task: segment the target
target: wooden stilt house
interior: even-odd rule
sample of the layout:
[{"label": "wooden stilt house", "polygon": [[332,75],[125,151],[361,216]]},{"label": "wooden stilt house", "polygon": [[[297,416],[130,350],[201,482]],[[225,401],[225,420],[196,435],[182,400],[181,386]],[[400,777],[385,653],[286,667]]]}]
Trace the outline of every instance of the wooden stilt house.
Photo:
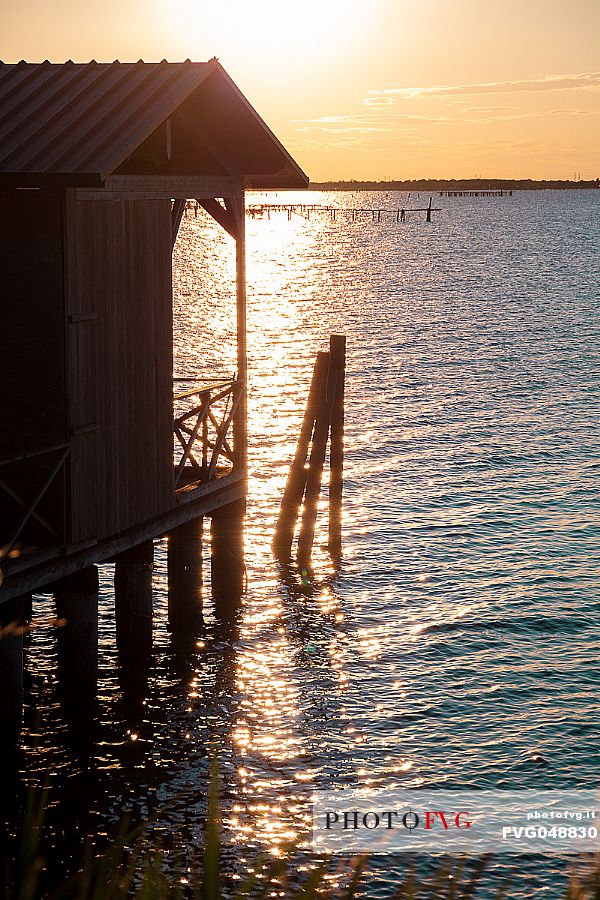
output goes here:
[{"label": "wooden stilt house", "polygon": [[[205,63],[175,63],[0,64],[0,601],[24,594],[245,496],[247,476],[244,192],[246,188],[305,188],[308,180],[215,59]],[[186,200],[196,199],[237,242],[237,375],[231,381],[181,387],[174,408],[173,371],[172,250]],[[174,429],[180,451],[174,458]]]}]

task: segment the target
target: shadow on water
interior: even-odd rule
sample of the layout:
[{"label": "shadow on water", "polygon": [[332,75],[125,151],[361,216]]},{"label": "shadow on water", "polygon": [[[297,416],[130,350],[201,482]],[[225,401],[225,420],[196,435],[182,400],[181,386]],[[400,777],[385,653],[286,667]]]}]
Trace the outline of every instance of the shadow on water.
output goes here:
[{"label": "shadow on water", "polygon": [[[20,748],[17,729],[2,728],[0,759],[3,775],[0,796],[0,839],[3,853],[16,854],[15,841],[23,826],[30,790],[47,784],[49,801],[44,816],[41,851],[46,861],[43,890],[53,889],[81,865],[87,841],[99,853],[114,837],[110,819],[116,825],[127,814],[132,826],[146,822],[158,846],[168,844],[172,833],[178,845],[197,851],[198,839],[182,811],[194,805],[198,814],[190,817],[196,824],[205,818],[208,780],[208,758],[227,742],[235,713],[237,647],[245,579],[243,564],[232,565],[230,541],[221,541],[218,525],[213,531],[212,594],[206,597],[200,569],[195,585],[189,582],[169,599],[169,610],[178,614],[170,617],[169,640],[153,647],[145,641],[120,641],[117,628],[118,649],[112,674],[119,692],[107,698],[105,678],[90,661],[85,678],[79,677],[78,662],[81,653],[64,623],[50,631],[55,644],[57,677],[39,677],[28,661],[28,648],[36,638],[25,631],[26,746]],[[221,779],[230,793],[235,787],[226,783],[231,774],[224,770]],[[211,613],[208,621],[202,613],[203,602]],[[186,759],[187,773],[181,773],[180,759]],[[50,733],[53,747],[51,754],[47,750]]]}]

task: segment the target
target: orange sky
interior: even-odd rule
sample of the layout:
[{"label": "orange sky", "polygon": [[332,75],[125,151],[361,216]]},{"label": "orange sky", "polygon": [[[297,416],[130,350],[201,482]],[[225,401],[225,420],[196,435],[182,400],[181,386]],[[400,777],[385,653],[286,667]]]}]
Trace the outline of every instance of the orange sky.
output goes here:
[{"label": "orange sky", "polygon": [[0,16],[0,59],[105,60],[207,59],[216,55],[312,180],[344,178],[491,177],[572,178],[577,171],[584,178],[600,177],[600,0],[288,0],[86,0],[3,0]]}]

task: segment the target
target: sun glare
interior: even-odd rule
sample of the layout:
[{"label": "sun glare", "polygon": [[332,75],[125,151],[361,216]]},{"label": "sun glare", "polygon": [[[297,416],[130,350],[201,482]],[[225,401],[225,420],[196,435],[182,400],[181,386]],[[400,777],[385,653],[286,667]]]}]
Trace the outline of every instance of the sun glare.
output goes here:
[{"label": "sun glare", "polygon": [[200,0],[175,0],[168,4],[168,16],[181,37],[194,38],[205,53],[222,57],[223,61],[233,59],[262,67],[278,62],[296,66],[309,66],[322,59],[348,52],[360,34],[362,24],[366,21],[369,8],[369,0],[252,0],[223,0],[217,3]]}]

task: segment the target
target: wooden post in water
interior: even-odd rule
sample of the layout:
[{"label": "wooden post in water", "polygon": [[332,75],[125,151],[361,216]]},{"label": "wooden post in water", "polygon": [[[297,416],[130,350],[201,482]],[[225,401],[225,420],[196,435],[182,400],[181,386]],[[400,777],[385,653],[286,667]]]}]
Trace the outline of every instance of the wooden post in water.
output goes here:
[{"label": "wooden post in water", "polygon": [[0,733],[2,737],[0,744],[0,751],[8,750],[17,738],[21,728],[23,705],[23,602],[22,597],[0,604]]},{"label": "wooden post in water", "polygon": [[152,624],[153,606],[152,597],[153,541],[148,541],[119,554],[115,559],[115,613],[117,646],[122,660],[126,663],[132,658],[149,655],[152,647]]},{"label": "wooden post in water", "polygon": [[150,540],[121,553],[115,557],[115,576],[114,580],[116,632],[119,666],[119,682],[122,692],[125,718],[131,722],[139,721],[145,712],[143,704],[147,694],[152,651],[152,628],[153,606],[152,581],[154,545]]},{"label": "wooden post in water", "polygon": [[273,543],[274,552],[279,559],[286,561],[290,559],[295,527],[305,489],[307,476],[306,461],[315,421],[319,397],[325,387],[327,375],[328,353],[319,352],[314,366],[310,388],[303,420],[294,457],[289,472],[282,500]]},{"label": "wooden post in water", "polygon": [[63,695],[68,700],[73,700],[77,697],[90,697],[95,695],[98,671],[98,595],[99,587],[97,566],[91,566],[66,577],[53,585],[59,626],[57,632],[58,668]]},{"label": "wooden post in water", "polygon": [[[286,562],[290,560],[296,520],[304,497],[304,503],[298,540],[298,564],[304,575],[310,569],[323,471],[329,434],[331,433],[329,500],[329,550],[335,561],[339,560],[341,553],[341,536],[343,472],[345,352],[346,340],[344,335],[330,335],[330,352],[319,352],[315,365],[307,404],[294,459],[291,465],[282,501],[273,544],[274,551],[279,559]],[[310,447],[308,467],[305,462]]]},{"label": "wooden post in water", "polygon": [[330,372],[335,373],[335,391],[332,398],[331,415],[331,424],[329,502],[329,537],[328,548],[333,559],[337,560],[341,557],[342,539],[342,507],[343,485],[344,427],[345,362],[346,338],[342,335],[330,335]]},{"label": "wooden post in water", "polygon": [[244,558],[244,522],[246,511],[246,499],[242,498],[213,511],[211,521],[211,573],[212,593],[217,616],[222,619],[230,619],[238,607],[244,590],[245,567]]},{"label": "wooden post in water", "polygon": [[429,198],[429,203],[426,212],[426,221],[427,223],[431,223],[432,200],[432,197]]},{"label": "wooden post in water", "polygon": [[203,522],[202,518],[197,518],[179,526],[169,533],[167,561],[168,571],[168,612],[169,626],[172,632],[180,634],[199,630],[203,627],[202,606],[202,548]]},{"label": "wooden post in water", "polygon": [[306,480],[306,487],[303,510],[298,541],[298,564],[301,569],[306,570],[310,567],[315,531],[323,469],[325,460],[333,400],[336,389],[337,372],[330,366],[330,353],[324,354],[327,359],[328,375],[325,390],[321,392],[317,408],[312,444]]}]

